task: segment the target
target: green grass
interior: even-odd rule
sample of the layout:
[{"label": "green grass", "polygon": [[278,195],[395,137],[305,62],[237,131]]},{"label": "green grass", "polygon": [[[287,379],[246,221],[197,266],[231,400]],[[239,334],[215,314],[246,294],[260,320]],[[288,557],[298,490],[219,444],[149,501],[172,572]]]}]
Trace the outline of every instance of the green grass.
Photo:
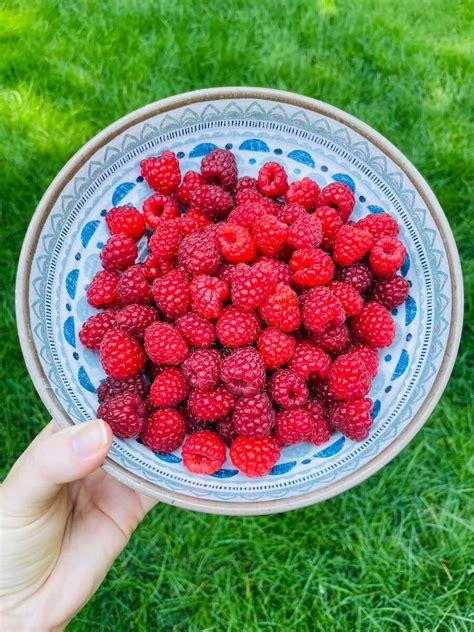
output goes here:
[{"label": "green grass", "polygon": [[463,262],[466,296],[466,318],[460,354],[445,395],[423,430],[394,461],[358,488],[317,506],[279,516],[241,519],[199,515],[160,505],[147,517],[93,599],[70,626],[70,630],[276,631],[285,630],[472,630],[474,581],[472,522],[474,458],[472,454],[473,301],[474,297],[472,149],[474,128],[471,117],[473,88],[472,5],[469,1],[412,0],[386,1],[242,0],[214,1],[76,0],[8,0],[0,5],[0,202],[2,218],[1,359],[0,393],[4,416],[0,438],[4,473],[49,417],[28,378],[16,337],[13,290],[16,264],[23,235],[40,196],[61,166],[94,133],[129,111],[161,97],[201,87],[228,85],[256,85],[286,89],[323,99],[363,119],[396,144],[428,179],[452,224]]}]

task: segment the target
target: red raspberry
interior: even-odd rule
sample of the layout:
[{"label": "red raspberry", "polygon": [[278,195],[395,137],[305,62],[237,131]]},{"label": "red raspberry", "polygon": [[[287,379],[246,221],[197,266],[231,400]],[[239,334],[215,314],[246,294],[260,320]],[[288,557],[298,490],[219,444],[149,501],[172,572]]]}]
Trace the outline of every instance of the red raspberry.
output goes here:
[{"label": "red raspberry", "polygon": [[220,354],[216,350],[206,349],[200,349],[193,352],[183,363],[182,368],[184,375],[192,388],[207,389],[212,387],[219,383],[221,362]]},{"label": "red raspberry", "polygon": [[116,315],[116,324],[133,336],[141,338],[144,336],[145,329],[158,318],[156,310],[152,307],[147,305],[131,304],[122,308]]},{"label": "red raspberry", "polygon": [[263,388],[266,378],[265,367],[258,351],[252,347],[246,347],[238,349],[229,355],[222,361],[220,370],[221,378],[229,391],[237,395],[249,396],[255,395]]},{"label": "red raspberry", "polygon": [[121,379],[117,380],[108,376],[97,388],[97,395],[100,402],[107,400],[113,397],[127,393],[132,393],[137,394],[140,398],[144,398],[147,393],[147,386],[144,377],[141,373],[137,373],[137,374],[125,379]]},{"label": "red raspberry", "polygon": [[334,397],[330,391],[329,386],[327,381],[319,381],[311,384],[311,395],[321,401],[324,406],[327,407],[337,402]]},{"label": "red raspberry", "polygon": [[326,352],[306,341],[302,341],[297,343],[294,355],[289,365],[290,369],[306,381],[327,380],[331,366],[331,360]]},{"label": "red raspberry", "polygon": [[181,175],[179,163],[174,152],[168,150],[163,152],[159,158],[151,157],[140,162],[141,173],[151,188],[157,190],[161,193],[167,194],[174,193],[177,189],[181,180]]},{"label": "red raspberry", "polygon": [[119,437],[124,438],[132,438],[138,436],[142,429],[146,418],[146,411],[145,406],[141,398],[136,393],[123,393],[108,399],[100,405],[97,411],[98,418],[102,419],[109,424],[114,434]]},{"label": "red raspberry", "polygon": [[275,402],[283,408],[288,410],[300,407],[308,400],[308,389],[303,379],[299,375],[288,369],[281,369],[274,373],[268,382],[268,390],[270,395]]},{"label": "red raspberry", "polygon": [[146,329],[145,334],[145,347],[147,354],[152,361],[157,364],[180,365],[188,355],[188,348],[186,342],[176,327],[168,323],[160,322],[155,322]]},{"label": "red raspberry", "polygon": [[304,409],[311,416],[312,429],[309,438],[309,442],[318,445],[327,442],[332,434],[332,430],[327,418],[323,404],[319,400],[313,399],[305,403]]},{"label": "red raspberry", "polygon": [[365,367],[371,379],[374,379],[377,373],[379,363],[378,359],[378,355],[377,351],[365,345],[361,344],[357,344],[350,349],[346,354],[347,356],[356,357],[361,360]]},{"label": "red raspberry", "polygon": [[375,240],[384,237],[397,237],[399,231],[399,227],[397,221],[392,216],[385,212],[381,213],[375,214],[374,213],[370,214],[356,222],[355,226],[361,230],[365,230],[371,233]]},{"label": "red raspberry", "polygon": [[223,221],[216,222],[212,221],[201,230],[201,233],[205,236],[212,239],[216,239],[217,233],[221,225],[223,225],[227,220],[221,220]]},{"label": "red raspberry", "polygon": [[253,228],[253,235],[256,241],[257,247],[262,254],[270,256],[275,256],[280,251],[288,236],[288,226],[284,223],[279,221],[275,216],[267,214],[256,221]]},{"label": "red raspberry", "polygon": [[237,194],[245,190],[251,189],[257,191],[258,187],[258,183],[256,179],[249,176],[245,176],[238,179],[235,188],[235,193]]},{"label": "red raspberry", "polygon": [[372,406],[372,400],[368,398],[341,402],[332,405],[329,414],[329,422],[332,427],[353,440],[357,441],[361,441],[367,438],[369,434],[369,430],[372,424],[371,414]]},{"label": "red raspberry", "polygon": [[211,475],[220,469],[225,462],[226,454],[226,448],[224,443],[217,433],[208,430],[200,430],[189,436],[184,442],[181,454],[183,461],[183,465],[191,472],[195,474],[204,474]]},{"label": "red raspberry", "polygon": [[307,213],[304,207],[298,204],[292,203],[281,206],[277,211],[276,216],[278,220],[285,223],[289,225],[293,223],[302,218],[307,217]]},{"label": "red raspberry", "polygon": [[235,201],[236,205],[245,205],[249,203],[258,203],[258,205],[263,206],[266,213],[272,214],[276,214],[277,210],[277,207],[274,201],[269,198],[262,195],[256,190],[252,189],[248,189],[241,191],[235,195]]},{"label": "red raspberry", "polygon": [[142,237],[145,231],[145,221],[143,216],[134,206],[118,206],[110,209],[106,216],[106,222],[110,233],[113,234],[123,233],[133,238],[133,239],[138,240]]},{"label": "red raspberry", "polygon": [[361,294],[369,288],[373,280],[373,275],[369,267],[365,263],[357,262],[346,268],[340,269],[337,273],[337,279],[343,282],[351,285]]},{"label": "red raspberry", "polygon": [[268,397],[265,392],[241,397],[236,404],[233,415],[233,421],[236,433],[250,437],[264,437],[269,435],[275,420],[275,412]]},{"label": "red raspberry", "polygon": [[395,323],[389,311],[384,307],[375,301],[372,301],[365,304],[360,314],[351,319],[351,324],[354,334],[363,342],[374,348],[383,348],[391,345],[395,336]]},{"label": "red raspberry", "polygon": [[232,284],[231,291],[232,303],[237,307],[246,311],[251,311],[257,308],[268,295],[272,293],[276,285],[276,275],[274,269],[270,266],[249,266],[245,264],[238,264],[234,269],[232,276]]},{"label": "red raspberry", "polygon": [[293,410],[284,410],[276,414],[275,430],[276,436],[281,446],[296,444],[301,441],[308,441],[312,433],[313,426],[312,417],[310,413],[302,408],[297,408]]},{"label": "red raspberry", "polygon": [[176,194],[177,199],[183,204],[187,206],[191,204],[192,195],[195,190],[200,186],[206,184],[204,177],[199,173],[195,171],[189,170],[184,176],[181,184],[178,188]]},{"label": "red raspberry", "polygon": [[198,233],[196,233],[184,238],[179,248],[178,255],[179,263],[191,274],[212,274],[217,271],[221,263],[221,257],[216,243],[214,239],[208,236]]},{"label": "red raspberry", "polygon": [[221,419],[216,422],[216,429],[219,435],[222,439],[226,445],[230,445],[236,439],[238,435],[231,414]]},{"label": "red raspberry", "polygon": [[188,385],[181,369],[174,367],[168,367],[161,370],[156,376],[150,388],[150,397],[155,406],[163,408],[175,406],[186,398],[188,391]]},{"label": "red raspberry", "polygon": [[217,185],[228,191],[232,191],[236,185],[237,179],[237,167],[235,157],[230,151],[221,149],[215,149],[205,156],[201,162],[201,173],[205,180],[210,184]]},{"label": "red raspberry", "polygon": [[322,228],[318,218],[314,215],[307,215],[298,219],[290,225],[287,241],[288,245],[295,249],[306,248],[315,248],[321,243],[322,237]]},{"label": "red raspberry", "polygon": [[222,345],[232,348],[240,347],[252,344],[256,339],[260,330],[260,322],[257,315],[252,312],[245,312],[233,306],[229,306],[224,309],[221,316],[217,319],[216,330],[217,336]]},{"label": "red raspberry", "polygon": [[200,315],[190,312],[176,320],[176,326],[187,342],[194,347],[203,348],[211,347],[216,337],[214,324]]},{"label": "red raspberry", "polygon": [[312,335],[311,339],[315,345],[327,352],[332,353],[339,353],[345,349],[350,343],[350,338],[349,329],[345,323],[340,325],[334,324],[324,328],[320,333]]},{"label": "red raspberry", "polygon": [[295,251],[291,257],[289,264],[293,274],[293,278],[294,282],[303,287],[312,287],[324,285],[334,276],[335,270],[334,264],[330,256],[325,252],[317,248],[302,248]]},{"label": "red raspberry", "polygon": [[236,397],[231,393],[222,385],[217,385],[208,389],[196,389],[191,392],[188,399],[188,404],[191,411],[197,418],[206,421],[211,421],[219,419],[228,414],[235,407]]},{"label": "red raspberry", "polygon": [[249,262],[254,260],[256,256],[256,246],[253,238],[247,229],[237,224],[224,223],[220,225],[216,237],[217,245],[224,259],[232,263],[236,263]]},{"label": "red raspberry", "polygon": [[208,216],[193,208],[189,208],[185,214],[179,218],[179,228],[182,235],[185,236],[199,231],[211,223],[211,220]]},{"label": "red raspberry", "polygon": [[135,240],[131,237],[123,233],[119,233],[111,236],[107,241],[100,254],[100,258],[103,266],[106,270],[111,271],[124,270],[133,264],[137,257],[138,252]]},{"label": "red raspberry", "polygon": [[168,220],[166,221],[161,221],[157,230],[150,237],[148,244],[151,251],[158,259],[171,259],[176,257],[181,239],[178,220]]},{"label": "red raspberry", "polygon": [[391,277],[402,265],[406,254],[406,249],[402,242],[393,237],[384,237],[377,240],[372,247],[369,254],[369,262],[372,269],[376,276],[383,278]]},{"label": "red raspberry", "polygon": [[191,283],[190,288],[192,306],[192,310],[197,314],[206,318],[218,318],[222,312],[223,308],[223,302],[229,299],[229,289],[227,283],[215,277],[202,274],[195,277]]},{"label": "red raspberry", "polygon": [[99,271],[93,278],[87,290],[87,301],[92,307],[99,308],[107,307],[115,303],[118,297],[117,292],[117,288],[120,278],[119,274],[115,272],[103,271]]},{"label": "red raspberry", "polygon": [[178,268],[169,272],[162,277],[155,279],[152,287],[152,291],[155,302],[167,319],[175,319],[185,314],[189,309],[191,301],[189,289],[189,281],[185,272]]},{"label": "red raspberry", "polygon": [[268,215],[268,212],[264,204],[257,202],[249,202],[235,206],[230,213],[227,219],[228,223],[237,224],[245,228],[250,231],[253,227],[256,221]]},{"label": "red raspberry", "polygon": [[298,329],[301,324],[301,316],[298,304],[298,298],[296,292],[283,283],[278,283],[273,294],[266,299],[259,307],[259,313],[269,326],[273,326],[285,332],[290,332]]},{"label": "red raspberry", "polygon": [[363,361],[358,357],[353,354],[346,354],[338,356],[331,368],[328,382],[330,390],[336,399],[357,399],[364,396],[369,392],[371,385],[371,379]]},{"label": "red raspberry", "polygon": [[142,206],[145,222],[153,229],[157,229],[161,222],[175,219],[180,216],[180,209],[175,199],[162,193],[156,193],[145,199]]},{"label": "red raspberry", "polygon": [[258,349],[266,368],[272,370],[276,369],[290,361],[295,351],[296,345],[295,339],[290,335],[286,334],[274,327],[267,327],[262,333],[258,340]]},{"label": "red raspberry", "polygon": [[332,325],[339,325],[343,324],[345,317],[344,311],[340,302],[326,287],[315,287],[306,294],[303,309],[303,322],[308,330],[315,333],[321,333],[328,327]]},{"label": "red raspberry", "polygon": [[338,182],[334,182],[329,184],[322,189],[317,202],[318,207],[328,206],[337,210],[344,222],[347,221],[354,208],[355,202],[354,196],[351,190],[347,185]]},{"label": "red raspberry", "polygon": [[363,300],[360,294],[352,285],[338,281],[331,281],[327,286],[333,294],[341,303],[347,317],[355,316],[361,311],[363,304]]},{"label": "red raspberry", "polygon": [[328,251],[332,250],[337,232],[343,226],[343,222],[337,210],[328,206],[323,206],[316,209],[315,216],[319,219],[322,230],[322,238],[321,247]]},{"label": "red raspberry", "polygon": [[143,271],[143,276],[148,280],[153,280],[161,275],[160,266],[160,260],[154,255],[151,253],[146,257],[141,266]]},{"label": "red raspberry", "polygon": [[372,299],[377,301],[386,308],[390,310],[402,304],[407,298],[410,286],[407,280],[400,276],[395,275],[379,281],[374,284],[370,295]]},{"label": "red raspberry", "polygon": [[288,180],[286,172],[283,166],[275,162],[268,162],[261,167],[258,174],[258,188],[262,194],[272,197],[278,197],[284,194],[288,187]]},{"label": "red raspberry", "polygon": [[231,197],[226,191],[215,185],[204,185],[199,187],[193,192],[191,200],[192,206],[202,213],[214,219],[218,219],[226,217],[233,208],[233,201]]},{"label": "red raspberry", "polygon": [[291,286],[292,280],[291,270],[287,264],[280,260],[268,257],[261,257],[251,266],[255,270],[259,269],[262,267],[266,270],[266,274],[273,276],[274,272],[276,275],[277,283],[282,283]]},{"label": "red raspberry", "polygon": [[373,238],[371,234],[366,231],[361,230],[348,224],[341,227],[337,233],[333,248],[333,255],[334,261],[338,263],[342,266],[349,266],[364,257],[371,247],[373,242]]},{"label": "red raspberry", "polygon": [[79,339],[83,345],[90,349],[98,349],[103,338],[106,332],[116,324],[116,312],[113,310],[106,310],[91,316],[84,322],[79,333]]},{"label": "red raspberry", "polygon": [[306,177],[289,185],[285,195],[286,202],[299,204],[309,211],[314,210],[317,201],[320,194],[320,189],[316,182],[308,177]]},{"label": "red raspberry", "polygon": [[119,300],[122,305],[133,304],[149,304],[152,299],[152,295],[151,288],[145,276],[146,272],[146,267],[139,265],[134,265],[124,272],[118,284],[117,291]]},{"label": "red raspberry", "polygon": [[111,377],[117,379],[122,379],[130,377],[138,373],[143,367],[146,361],[146,357],[141,344],[126,331],[117,328],[108,330],[105,334],[100,345],[100,357],[102,365],[106,373]]},{"label": "red raspberry", "polygon": [[236,467],[244,474],[249,477],[259,477],[268,474],[280,457],[280,448],[277,440],[273,437],[258,437],[254,438],[242,436],[238,436],[233,442],[230,449],[230,457],[233,464]]},{"label": "red raspberry", "polygon": [[171,407],[154,411],[148,419],[141,436],[144,444],[153,451],[164,453],[170,453],[179,447],[185,436],[185,424],[183,416]]}]

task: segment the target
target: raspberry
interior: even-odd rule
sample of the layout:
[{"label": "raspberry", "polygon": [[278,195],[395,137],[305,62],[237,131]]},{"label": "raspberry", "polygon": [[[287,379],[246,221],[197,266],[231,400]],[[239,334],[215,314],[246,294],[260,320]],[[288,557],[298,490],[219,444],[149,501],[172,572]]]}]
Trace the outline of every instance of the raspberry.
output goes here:
[{"label": "raspberry", "polygon": [[134,265],[125,271],[120,280],[117,287],[117,292],[121,305],[134,304],[149,304],[152,299],[152,295],[151,288],[145,276],[146,272],[146,267],[139,265]]},{"label": "raspberry", "polygon": [[402,265],[406,254],[406,249],[402,242],[393,237],[382,237],[375,242],[370,251],[369,256],[369,262],[372,269],[376,276],[383,278],[391,277]]},{"label": "raspberry", "polygon": [[322,238],[322,228],[318,218],[314,215],[306,215],[298,219],[290,225],[287,241],[288,245],[295,249],[306,248],[314,248],[320,245]]},{"label": "raspberry", "polygon": [[264,437],[269,435],[275,420],[275,413],[268,397],[265,392],[241,397],[236,404],[233,415],[233,421],[236,433],[250,437]]},{"label": "raspberry", "polygon": [[196,233],[184,238],[179,247],[178,256],[179,263],[191,274],[212,274],[217,271],[221,263],[221,257],[216,243],[214,239],[200,233]]},{"label": "raspberry", "polygon": [[206,318],[218,318],[222,312],[223,308],[223,302],[229,299],[229,289],[227,283],[215,277],[202,274],[195,277],[191,283],[190,287],[192,310],[197,314]]},{"label": "raspberry", "polygon": [[146,418],[146,411],[145,406],[141,398],[135,393],[123,393],[108,399],[100,405],[97,411],[97,416],[109,424],[114,434],[119,437],[126,438],[132,438],[138,436],[142,429]]},{"label": "raspberry", "polygon": [[144,200],[142,207],[143,212],[146,223],[153,229],[157,229],[162,221],[167,221],[178,218],[180,215],[180,209],[175,199],[162,193],[156,193]]},{"label": "raspberry", "polygon": [[276,439],[272,437],[258,437],[254,438],[242,436],[238,436],[233,442],[230,449],[230,457],[233,464],[236,467],[244,474],[249,477],[259,477],[268,474],[280,457],[280,448]]},{"label": "raspberry", "polygon": [[143,276],[148,280],[153,280],[161,275],[160,266],[160,260],[154,255],[151,253],[147,255],[147,256],[141,265],[143,272]]},{"label": "raspberry", "polygon": [[211,219],[207,216],[193,208],[189,208],[185,215],[181,216],[179,219],[179,227],[181,235],[185,236],[199,231],[203,228],[211,223]]},{"label": "raspberry", "polygon": [[245,228],[250,231],[253,227],[256,221],[268,215],[268,212],[264,204],[257,202],[249,202],[235,206],[230,213],[227,219],[228,223],[237,224]]},{"label": "raspberry", "polygon": [[333,250],[333,260],[343,266],[349,266],[364,257],[371,247],[373,242],[373,237],[369,232],[361,230],[348,224],[341,227],[336,234]]},{"label": "raspberry", "polygon": [[317,207],[328,206],[337,210],[343,222],[347,221],[354,208],[355,202],[354,196],[351,190],[347,185],[338,182],[334,182],[329,184],[322,189],[317,202]]},{"label": "raspberry", "polygon": [[259,310],[261,317],[265,320],[268,325],[273,326],[285,332],[290,332],[298,329],[301,324],[301,316],[298,304],[298,298],[296,292],[283,283],[278,283],[273,294],[270,296],[260,305]]},{"label": "raspberry", "polygon": [[213,422],[200,420],[192,413],[188,407],[183,407],[180,411],[183,415],[185,423],[186,431],[188,433],[192,433],[198,430],[211,429],[213,428]]},{"label": "raspberry", "polygon": [[251,189],[257,191],[258,187],[258,183],[256,179],[252,177],[248,176],[243,176],[245,177],[238,178],[235,188],[235,193],[237,194],[245,190]]},{"label": "raspberry", "polygon": [[84,322],[79,333],[79,339],[83,345],[90,349],[98,349],[103,338],[106,332],[116,324],[116,312],[113,310],[106,310],[91,316]]},{"label": "raspberry", "polygon": [[369,392],[371,385],[371,380],[368,372],[362,359],[353,354],[346,354],[338,356],[331,368],[328,382],[330,390],[336,399],[357,399],[364,396]]},{"label": "raspberry", "polygon": [[277,197],[283,195],[286,191],[288,187],[288,180],[286,172],[283,166],[275,162],[268,162],[261,167],[258,174],[258,188],[262,194],[272,197]]},{"label": "raspberry", "polygon": [[181,237],[178,220],[164,220],[160,222],[158,229],[151,235],[148,244],[151,251],[158,259],[172,259],[177,255]]},{"label": "raspberry", "polygon": [[344,311],[340,302],[326,287],[316,287],[309,291],[305,297],[303,309],[303,322],[308,330],[315,333],[321,333],[326,328],[332,325],[339,325],[343,324],[345,317]]},{"label": "raspberry", "polygon": [[177,189],[181,180],[180,164],[173,151],[164,151],[159,158],[153,157],[141,161],[140,165],[141,173],[151,188],[157,190],[161,193],[167,194],[174,193]]},{"label": "raspberry", "polygon": [[365,345],[361,344],[357,344],[349,350],[346,354],[347,356],[356,357],[361,360],[365,367],[371,379],[374,379],[377,373],[379,363],[378,359],[378,355],[377,351]]},{"label": "raspberry", "polygon": [[395,275],[376,282],[372,288],[370,296],[386,308],[390,310],[402,304],[407,298],[410,286],[407,280],[400,276]]},{"label": "raspberry", "polygon": [[221,378],[229,391],[237,395],[249,396],[257,394],[265,384],[266,375],[265,372],[265,367],[258,351],[252,347],[245,347],[236,350],[228,356],[222,361],[220,372]]},{"label": "raspberry", "polygon": [[235,201],[236,205],[244,205],[248,203],[257,203],[264,208],[266,213],[272,214],[276,214],[277,211],[277,207],[274,201],[269,198],[262,195],[256,190],[252,189],[247,189],[242,191],[241,191],[235,195]]},{"label": "raspberry", "polygon": [[399,227],[397,221],[392,216],[385,212],[381,213],[375,214],[370,214],[356,222],[355,226],[360,229],[370,232],[375,239],[379,239],[382,237],[397,237],[399,231]]},{"label": "raspberry", "polygon": [[146,329],[145,334],[145,348],[149,357],[154,363],[159,364],[180,365],[188,355],[188,348],[186,342],[176,327],[168,323],[160,322],[155,322]]},{"label": "raspberry", "polygon": [[233,201],[231,197],[226,191],[215,185],[203,185],[194,190],[191,200],[192,206],[202,213],[214,219],[218,219],[226,217],[233,208]]},{"label": "raspberry", "polygon": [[216,429],[220,437],[221,437],[225,444],[230,445],[237,438],[238,434],[235,428],[231,413],[229,415],[221,419],[216,422]]},{"label": "raspberry", "polygon": [[327,380],[331,366],[331,360],[326,352],[308,342],[302,341],[297,343],[293,358],[289,364],[289,368],[296,374],[306,381]]},{"label": "raspberry", "polygon": [[141,344],[126,331],[117,328],[108,330],[105,334],[100,345],[100,357],[102,365],[106,373],[111,377],[117,379],[122,379],[130,377],[138,373],[143,367],[146,361],[146,357]]},{"label": "raspberry", "polygon": [[195,190],[200,186],[204,185],[206,182],[203,176],[199,173],[195,171],[189,170],[184,176],[180,185],[177,190],[176,195],[177,199],[183,204],[187,206],[191,204],[192,195]]},{"label": "raspberry", "polygon": [[293,278],[294,282],[303,287],[312,287],[324,285],[330,281],[334,275],[335,271],[335,266],[330,256],[322,250],[317,248],[302,248],[295,251],[291,257],[289,264],[293,274]]},{"label": "raspberry", "polygon": [[226,454],[226,448],[224,443],[217,433],[207,430],[201,430],[194,433],[187,438],[183,445],[181,454],[183,461],[183,465],[191,472],[197,474],[204,474],[211,475],[220,469],[225,462]]},{"label": "raspberry", "polygon": [[87,301],[92,307],[99,308],[107,307],[115,303],[118,297],[117,292],[117,288],[120,278],[117,272],[99,271],[93,278],[87,290]]},{"label": "raspberry", "polygon": [[171,408],[157,410],[150,415],[141,436],[144,444],[154,452],[169,453],[178,448],[183,440],[185,433],[185,424],[183,416],[178,412]]},{"label": "raspberry", "polygon": [[392,343],[395,336],[395,323],[389,311],[384,307],[375,301],[372,301],[365,304],[360,314],[351,319],[351,324],[354,334],[363,342],[374,348],[382,348],[388,346]]},{"label": "raspberry", "polygon": [[170,319],[174,319],[185,314],[189,309],[191,300],[189,289],[189,281],[185,272],[178,268],[169,272],[162,277],[154,280],[152,288],[153,297],[157,305],[166,318]]},{"label": "raspberry", "polygon": [[110,209],[106,216],[106,222],[110,233],[113,234],[123,233],[133,238],[133,239],[138,240],[142,237],[145,231],[145,221],[143,216],[134,206],[118,206]]},{"label": "raspberry", "polygon": [[293,410],[285,410],[277,413],[275,425],[276,436],[281,446],[296,444],[301,441],[305,441],[309,440],[313,428],[312,417],[310,413],[302,408],[297,408]]},{"label": "raspberry", "polygon": [[308,211],[314,210],[318,198],[320,194],[320,189],[316,182],[308,177],[306,177],[290,184],[286,192],[285,197],[287,203],[295,203],[301,205]]},{"label": "raspberry", "polygon": [[292,280],[291,270],[286,263],[277,259],[266,257],[260,257],[252,266],[255,271],[263,267],[266,271],[265,273],[269,275],[273,275],[273,271],[276,275],[276,279],[277,283],[282,283],[291,286]]},{"label": "raspberry", "polygon": [[372,272],[366,264],[361,262],[357,262],[346,268],[340,269],[336,275],[338,280],[351,285],[360,293],[365,292],[371,285],[373,280],[373,276]]},{"label": "raspberry", "polygon": [[331,281],[327,286],[335,297],[340,301],[347,317],[350,317],[356,315],[361,311],[363,304],[363,299],[359,293],[352,285],[338,281]]},{"label": "raspberry", "polygon": [[201,174],[208,183],[217,185],[228,191],[232,191],[236,185],[237,179],[237,167],[234,155],[227,150],[219,149],[215,149],[205,156],[201,162]]},{"label": "raspberry", "polygon": [[287,224],[291,224],[302,218],[307,217],[307,213],[304,207],[298,204],[294,203],[290,203],[282,206],[277,211],[276,216],[278,220]]},{"label": "raspberry", "polygon": [[257,315],[252,312],[245,312],[233,306],[229,306],[224,309],[221,316],[217,319],[216,330],[217,336],[222,345],[232,348],[240,347],[252,344],[256,339],[260,330],[260,322]]},{"label": "raspberry", "polygon": [[201,232],[205,236],[209,238],[215,239],[217,235],[217,233],[221,225],[222,225],[228,220],[223,220],[218,222],[210,221],[209,224],[204,227]]},{"label": "raspberry", "polygon": [[141,338],[143,337],[146,328],[157,319],[157,311],[152,307],[147,305],[131,304],[122,308],[116,315],[116,321],[118,326],[119,326],[133,336]]},{"label": "raspberry", "polygon": [[188,404],[191,411],[197,418],[206,421],[211,421],[219,419],[228,414],[233,408],[237,398],[232,394],[222,385],[218,385],[207,389],[196,389],[191,392],[188,399]]},{"label": "raspberry", "polygon": [[313,334],[312,339],[313,343],[325,351],[331,353],[339,353],[345,349],[350,343],[350,337],[349,330],[346,324],[344,323],[340,325],[333,324],[324,328],[322,331],[317,334]]},{"label": "raspberry", "polygon": [[275,216],[267,214],[256,221],[253,228],[253,235],[256,241],[257,247],[262,254],[270,256],[275,256],[280,250],[287,239],[288,235],[288,226],[284,223],[279,221]]},{"label": "raspberry", "polygon": [[133,264],[137,257],[138,252],[135,240],[131,237],[123,233],[111,235],[107,241],[100,254],[100,258],[103,266],[106,270],[111,271],[124,270]]},{"label": "raspberry", "polygon": [[101,383],[97,389],[97,395],[100,402],[104,401],[121,394],[130,393],[137,394],[140,398],[144,398],[147,393],[147,386],[144,377],[140,372],[128,378],[118,380],[110,377],[108,377]]},{"label": "raspberry", "polygon": [[274,269],[270,266],[249,266],[245,264],[238,264],[234,269],[232,277],[231,295],[233,305],[245,311],[251,311],[257,308],[262,302],[274,289],[276,285],[276,275]]},{"label": "raspberry", "polygon": [[290,335],[286,334],[274,327],[267,327],[259,337],[257,346],[263,361],[266,368],[272,370],[276,369],[290,361],[295,351],[296,345],[295,339]]},{"label": "raspberry", "polygon": [[321,401],[323,405],[327,407],[335,403],[336,401],[334,397],[330,391],[329,386],[327,381],[319,381],[311,385],[311,395]]},{"label": "raspberry", "polygon": [[288,369],[281,369],[274,373],[268,382],[268,390],[270,395],[275,402],[283,408],[288,410],[300,407],[308,400],[308,389],[304,381],[299,375]]},{"label": "raspberry", "polygon": [[256,256],[256,246],[253,238],[247,229],[237,224],[226,223],[219,226],[216,237],[218,247],[224,259],[232,263],[250,262],[254,260]]},{"label": "raspberry", "polygon": [[188,385],[181,369],[174,367],[168,367],[161,370],[156,376],[150,388],[150,397],[155,406],[163,408],[175,406],[186,398],[188,391]]},{"label": "raspberry", "polygon": [[360,441],[366,439],[369,434],[369,430],[372,424],[371,414],[372,406],[372,400],[367,398],[341,402],[332,405],[329,414],[329,422],[332,427],[353,440]]},{"label": "raspberry", "polygon": [[318,445],[327,442],[332,434],[332,430],[328,422],[324,407],[320,401],[315,399],[312,399],[305,404],[304,409],[311,416],[312,429],[309,438],[309,442]]},{"label": "raspberry", "polygon": [[192,388],[207,389],[213,387],[219,382],[220,375],[221,359],[219,354],[216,350],[204,349],[200,349],[193,352],[183,363],[182,368],[184,375]]},{"label": "raspberry", "polygon": [[211,347],[216,337],[213,323],[201,316],[190,312],[176,320],[176,326],[187,342],[194,347],[203,348]]},{"label": "raspberry", "polygon": [[343,224],[343,222],[339,214],[335,209],[328,206],[323,206],[316,209],[315,216],[319,219],[322,230],[322,236],[321,247],[325,250],[331,251],[333,247],[336,235]]}]

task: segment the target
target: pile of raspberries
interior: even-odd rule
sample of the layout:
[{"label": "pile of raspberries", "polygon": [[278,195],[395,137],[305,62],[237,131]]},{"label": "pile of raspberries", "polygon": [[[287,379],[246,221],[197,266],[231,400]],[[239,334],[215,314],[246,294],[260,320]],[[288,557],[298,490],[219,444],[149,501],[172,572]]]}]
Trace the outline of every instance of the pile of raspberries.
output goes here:
[{"label": "pile of raspberries", "polygon": [[[235,157],[228,150],[216,149],[202,159],[200,172],[181,173],[179,161],[172,150],[141,161],[141,173],[154,193],[143,202],[142,212],[130,205],[111,208],[105,217],[110,236],[100,255],[103,269],[94,276],[86,292],[90,306],[102,310],[85,321],[79,335],[84,346],[98,351],[107,377],[98,388],[98,416],[109,423],[117,437],[138,438],[153,451],[167,454],[182,445],[183,466],[195,474],[213,474],[223,466],[228,445],[232,464],[248,477],[267,475],[279,458],[281,447],[304,441],[321,445],[337,430],[357,442],[367,437],[371,426],[372,401],[367,396],[378,368],[378,349],[391,345],[396,329],[390,311],[406,299],[410,284],[398,274],[407,250],[398,238],[399,224],[387,213],[371,214],[356,222],[349,220],[355,203],[351,189],[335,181],[322,188],[308,176],[289,184],[284,167],[275,161],[264,164],[256,177],[239,177]],[[138,262],[137,242],[146,236],[149,251],[144,261]]]}]

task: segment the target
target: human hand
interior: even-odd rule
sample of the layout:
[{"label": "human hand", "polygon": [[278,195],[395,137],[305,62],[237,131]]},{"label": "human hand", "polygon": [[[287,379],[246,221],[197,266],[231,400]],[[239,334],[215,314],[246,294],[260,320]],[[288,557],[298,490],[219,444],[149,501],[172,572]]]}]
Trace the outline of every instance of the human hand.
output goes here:
[{"label": "human hand", "polygon": [[35,439],[14,465],[0,489],[0,607],[2,628],[9,630],[62,630],[98,588],[114,560],[126,545],[133,531],[155,501],[126,487],[99,468],[111,446],[112,434],[110,427],[100,419],[61,430],[53,420]]}]

